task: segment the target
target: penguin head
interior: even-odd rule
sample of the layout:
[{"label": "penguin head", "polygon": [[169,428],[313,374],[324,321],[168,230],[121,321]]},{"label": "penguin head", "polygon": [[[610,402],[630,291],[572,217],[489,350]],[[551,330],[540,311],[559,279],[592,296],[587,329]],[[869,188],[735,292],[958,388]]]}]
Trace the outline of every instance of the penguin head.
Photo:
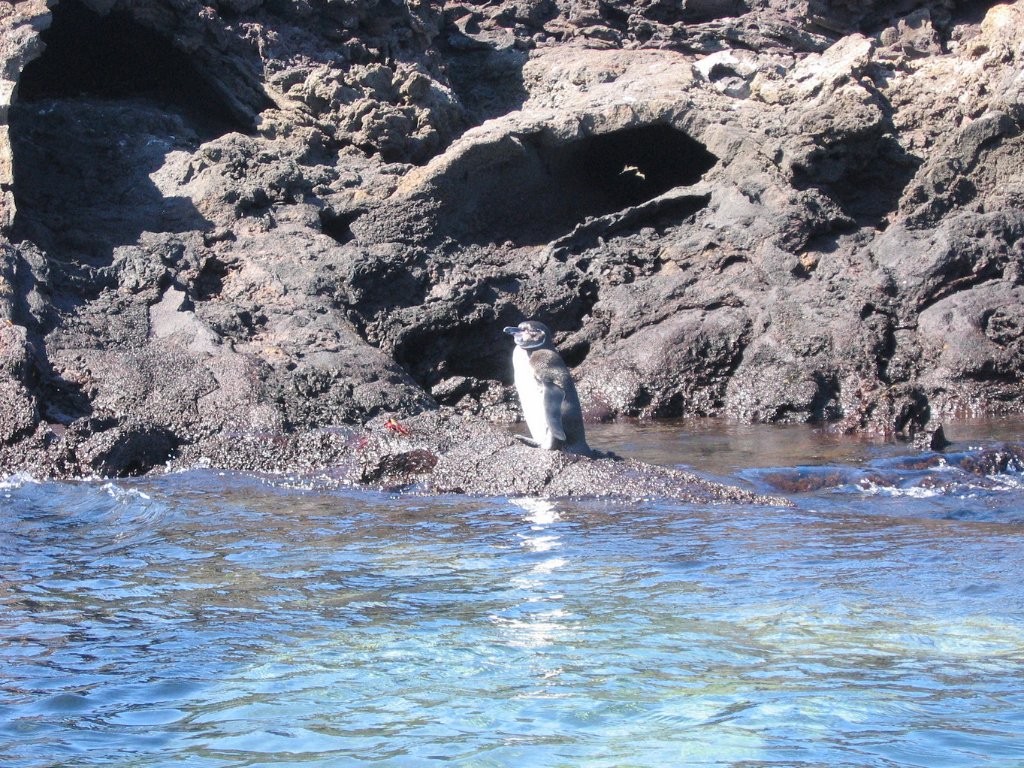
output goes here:
[{"label": "penguin head", "polygon": [[551,330],[545,325],[537,321],[529,320],[521,323],[517,326],[504,328],[504,332],[513,335],[516,345],[525,349],[534,349],[550,344]]}]

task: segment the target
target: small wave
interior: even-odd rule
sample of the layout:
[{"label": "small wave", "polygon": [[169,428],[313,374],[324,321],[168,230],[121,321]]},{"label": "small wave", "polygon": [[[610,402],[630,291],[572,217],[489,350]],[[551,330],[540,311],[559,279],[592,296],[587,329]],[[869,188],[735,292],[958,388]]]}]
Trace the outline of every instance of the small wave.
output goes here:
[{"label": "small wave", "polygon": [[79,528],[94,531],[99,534],[93,542],[95,552],[108,554],[151,538],[175,514],[173,501],[151,494],[151,488],[133,487],[133,481],[106,481],[82,481],[54,486],[54,492],[62,497],[61,518],[68,529]]},{"label": "small wave", "polygon": [[911,477],[895,473],[889,478],[883,472],[863,478],[854,485],[855,490],[865,495],[876,496],[916,498],[920,499],[942,497],[970,498],[982,494],[1017,492],[1024,490],[1024,476],[1003,473],[987,475],[976,474],[951,465]]},{"label": "small wave", "polygon": [[101,488],[113,498],[120,501],[125,500],[141,499],[149,501],[153,498],[150,495],[138,489],[121,487],[112,482],[107,482]]},{"label": "small wave", "polygon": [[865,480],[858,483],[857,488],[866,496],[899,497],[923,499],[949,495],[945,489],[918,486],[902,487],[880,484],[870,480]]},{"label": "small wave", "polygon": [[0,478],[0,491],[16,490],[28,485],[37,485],[42,482],[27,472],[19,472],[6,477]]}]

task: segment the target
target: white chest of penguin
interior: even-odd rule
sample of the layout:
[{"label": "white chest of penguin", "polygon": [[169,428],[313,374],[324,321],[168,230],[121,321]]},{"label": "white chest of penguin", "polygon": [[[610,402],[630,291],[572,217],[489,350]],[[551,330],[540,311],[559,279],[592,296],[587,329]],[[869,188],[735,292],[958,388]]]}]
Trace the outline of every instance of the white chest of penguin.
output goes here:
[{"label": "white chest of penguin", "polygon": [[552,438],[548,425],[544,401],[544,386],[536,377],[526,349],[517,346],[513,353],[514,382],[520,399],[524,417],[532,437],[545,448],[551,448]]}]

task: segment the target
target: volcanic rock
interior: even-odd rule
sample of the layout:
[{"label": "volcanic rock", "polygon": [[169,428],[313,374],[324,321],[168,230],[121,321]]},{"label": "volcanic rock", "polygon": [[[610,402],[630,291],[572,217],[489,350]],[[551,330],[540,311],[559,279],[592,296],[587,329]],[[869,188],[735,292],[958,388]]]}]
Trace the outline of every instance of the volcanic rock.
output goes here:
[{"label": "volcanic rock", "polygon": [[[265,442],[275,462],[320,467],[344,434],[376,419],[435,413],[507,423],[518,416],[504,327],[533,316],[552,326],[592,419],[725,414],[745,421],[826,421],[843,431],[927,437],[942,417],[1020,411],[1023,400],[1024,170],[1024,2],[777,0],[423,2],[295,0],[27,0],[0,8],[0,468],[59,475],[145,472],[172,458],[247,465]],[[498,489],[512,477],[448,481],[450,452],[428,444],[380,469],[380,477],[428,466],[437,489]],[[575,489],[568,467],[547,484]]]}]

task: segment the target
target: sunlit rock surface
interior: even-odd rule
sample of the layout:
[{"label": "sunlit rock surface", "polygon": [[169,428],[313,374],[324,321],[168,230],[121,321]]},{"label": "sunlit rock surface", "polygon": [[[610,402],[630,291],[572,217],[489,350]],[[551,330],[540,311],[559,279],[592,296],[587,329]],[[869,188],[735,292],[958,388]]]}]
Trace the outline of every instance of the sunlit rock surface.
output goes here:
[{"label": "sunlit rock surface", "polygon": [[[320,466],[340,434],[388,414],[404,418],[439,408],[505,425],[518,417],[504,326],[535,316],[553,327],[591,419],[725,414],[745,421],[827,421],[848,432],[925,437],[946,414],[1020,411],[1024,351],[1022,310],[1024,3],[713,0],[675,3],[599,2],[456,3],[62,0],[5,5],[0,17],[0,468],[60,475],[145,473],[171,459],[243,464],[256,445],[299,466]],[[434,445],[433,488],[459,491],[444,462],[455,455]],[[497,492],[512,479],[494,474],[472,492]],[[549,480],[574,492],[572,467]]]},{"label": "sunlit rock surface", "polygon": [[309,431],[287,436],[216,437],[202,445],[203,455],[197,458],[195,445],[186,448],[173,466],[215,465],[236,470],[287,475],[298,481],[322,487],[361,486],[412,493],[555,498],[594,498],[624,501],[672,499],[689,503],[790,505],[787,500],[717,483],[683,470],[652,465],[601,452],[590,457],[533,448],[516,439],[509,431],[471,415],[458,415],[447,408],[423,413],[402,421],[382,416],[372,419],[361,429]]}]

